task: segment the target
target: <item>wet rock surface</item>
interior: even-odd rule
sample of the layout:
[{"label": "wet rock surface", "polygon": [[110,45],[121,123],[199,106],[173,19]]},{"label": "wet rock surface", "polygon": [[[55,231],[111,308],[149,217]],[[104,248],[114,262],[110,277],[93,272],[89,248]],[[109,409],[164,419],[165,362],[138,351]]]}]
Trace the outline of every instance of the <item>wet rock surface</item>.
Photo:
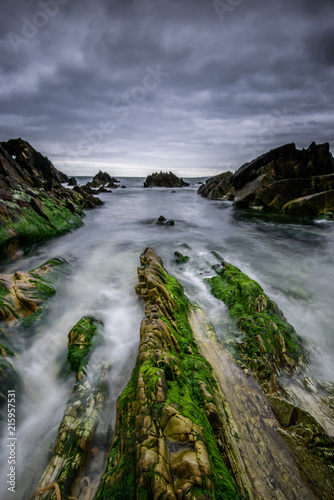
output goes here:
[{"label": "wet rock surface", "polygon": [[144,183],[144,187],[172,187],[170,188],[190,186],[185,181],[181,178],[177,177],[176,175],[171,172],[162,172],[158,173],[155,173],[148,175]]},{"label": "wet rock surface", "polygon": [[240,167],[234,174],[227,172],[213,177],[198,189],[198,193],[205,197],[216,199],[234,200],[239,207],[254,207],[261,208],[267,211],[283,213],[298,216],[315,216],[334,212],[334,160],[330,152],[328,143],[318,144],[312,143],[307,149],[298,150],[293,143],[277,148]]},{"label": "wet rock surface", "polygon": [[247,476],[243,472],[242,460],[238,454],[234,455],[233,444],[234,440],[225,411],[223,398],[217,382],[210,366],[200,353],[187,319],[189,303],[178,282],[167,274],[160,259],[151,249],[147,249],[141,257],[141,266],[138,270],[139,283],[136,290],[145,301],[145,316],[141,324],[139,352],[136,365],[130,381],[118,400],[115,436],[106,469],[96,499],[119,498],[138,498],[155,499],[162,498],[207,499],[236,498],[247,494],[249,484]]},{"label": "wet rock surface", "polygon": [[[232,353],[237,362],[247,373],[249,369],[259,382],[267,396],[268,401],[281,424],[279,431],[283,439],[289,446],[302,478],[319,498],[330,498],[334,489],[334,477],[332,473],[334,464],[334,445],[333,412],[330,408],[330,394],[334,391],[314,379],[307,362],[308,358],[306,350],[296,333],[286,320],[276,304],[265,295],[259,284],[249,278],[237,268],[223,261],[216,269],[217,276],[206,280],[210,285],[211,292],[228,306],[231,315],[236,318],[239,330],[227,339],[225,345]],[[304,388],[297,380],[303,376]],[[307,392],[313,394],[312,403],[310,397]]]}]

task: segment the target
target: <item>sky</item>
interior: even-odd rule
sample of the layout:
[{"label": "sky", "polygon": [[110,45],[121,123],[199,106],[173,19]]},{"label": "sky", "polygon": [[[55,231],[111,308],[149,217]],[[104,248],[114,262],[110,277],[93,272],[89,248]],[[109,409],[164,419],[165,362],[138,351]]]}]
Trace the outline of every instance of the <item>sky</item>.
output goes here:
[{"label": "sky", "polygon": [[334,80],[334,2],[329,0],[173,0],[12,0],[2,3],[0,25],[0,141],[20,136],[52,161],[57,168],[70,175],[94,175],[100,169],[116,176],[145,176],[155,171],[171,171],[185,177],[208,176],[231,170],[269,150],[289,142],[295,142],[298,148],[307,148],[311,142],[329,142],[334,152],[333,84]]}]

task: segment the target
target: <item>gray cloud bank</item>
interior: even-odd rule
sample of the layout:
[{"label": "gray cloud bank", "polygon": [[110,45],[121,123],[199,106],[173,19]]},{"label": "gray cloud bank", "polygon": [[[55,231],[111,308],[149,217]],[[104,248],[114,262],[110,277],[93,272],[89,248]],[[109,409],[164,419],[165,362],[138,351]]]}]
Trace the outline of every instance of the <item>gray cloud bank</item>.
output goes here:
[{"label": "gray cloud bank", "polygon": [[299,0],[295,2],[268,0],[117,0],[113,1],[63,0],[13,0],[3,5],[0,23],[0,140],[21,136],[53,161],[58,168],[75,175],[94,174],[99,167],[116,175],[146,175],[154,170],[172,170],[183,176],[209,175],[237,167],[271,148],[293,141],[300,147],[307,147],[311,141],[330,142],[333,150],[334,5],[332,1]]}]

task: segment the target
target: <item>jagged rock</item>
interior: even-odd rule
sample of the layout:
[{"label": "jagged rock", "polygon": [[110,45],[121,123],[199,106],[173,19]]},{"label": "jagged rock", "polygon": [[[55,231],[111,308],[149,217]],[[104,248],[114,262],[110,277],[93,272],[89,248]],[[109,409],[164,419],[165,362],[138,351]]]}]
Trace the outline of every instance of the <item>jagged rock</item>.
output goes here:
[{"label": "jagged rock", "polygon": [[25,249],[35,244],[78,227],[82,224],[83,208],[91,208],[103,202],[81,190],[73,190],[62,187],[60,183],[69,181],[67,177],[56,169],[48,159],[36,151],[26,142],[21,139],[0,143],[0,260],[15,256],[20,249]]},{"label": "jagged rock", "polygon": [[75,177],[70,177],[68,181],[68,185],[71,186],[77,186],[77,181]]},{"label": "jagged rock", "polygon": [[[103,172],[100,170],[94,177],[92,181],[83,186],[83,190],[84,189],[88,192],[95,192],[90,189],[95,188],[93,189],[105,187],[110,188],[116,188],[120,187],[116,184],[120,182],[120,181],[115,178],[112,178],[107,172]],[[106,192],[104,191],[99,191],[102,192]]]},{"label": "jagged rock", "polygon": [[[214,500],[247,496],[250,488],[247,477],[243,474],[242,461],[232,444],[233,440],[225,412],[223,397],[210,365],[201,355],[188,321],[189,303],[180,284],[165,271],[161,260],[152,249],[147,249],[141,257],[141,266],[138,270],[139,283],[135,289],[145,301],[145,316],[141,325],[138,357],[131,379],[118,400],[115,436],[108,460],[107,467],[95,500],[110,498],[170,498],[205,498]],[[230,442],[224,447],[221,443]]]},{"label": "jagged rock", "polygon": [[231,184],[231,180],[233,173],[229,171],[213,177],[207,180],[206,184],[202,184],[198,190],[198,194],[200,194],[204,197],[211,199],[233,199],[234,190]]},{"label": "jagged rock", "polygon": [[285,213],[292,215],[302,215],[315,216],[334,212],[334,160],[330,152],[328,143],[319,145],[312,143],[308,149],[298,150],[294,144],[287,144],[262,155],[251,162],[243,165],[232,175],[228,172],[212,178],[207,181],[205,186],[199,188],[198,193],[208,198],[233,199],[238,206],[244,207],[255,206],[268,211]]},{"label": "jagged rock", "polygon": [[40,185],[52,179],[60,183],[69,181],[67,175],[57,170],[53,165],[49,159],[38,152],[27,142],[19,138],[8,140],[10,141],[0,143],[3,148],[13,157],[15,157],[15,161],[28,176],[32,186],[35,187],[40,187]]},{"label": "jagged rock", "polygon": [[185,182],[182,178],[177,177],[176,175],[171,172],[167,173],[159,172],[161,173],[154,173],[148,176],[147,177],[144,183],[144,187],[173,187],[171,188],[189,186],[189,184]]}]

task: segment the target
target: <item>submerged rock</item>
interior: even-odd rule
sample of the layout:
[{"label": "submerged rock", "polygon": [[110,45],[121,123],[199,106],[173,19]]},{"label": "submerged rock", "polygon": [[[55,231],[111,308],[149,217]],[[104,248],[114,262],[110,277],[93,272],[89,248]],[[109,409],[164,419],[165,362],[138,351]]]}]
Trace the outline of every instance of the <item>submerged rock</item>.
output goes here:
[{"label": "submerged rock", "polygon": [[279,147],[264,154],[252,161],[241,166],[233,175],[229,172],[215,176],[208,180],[205,185],[199,188],[198,193],[209,198],[234,200],[237,205],[243,207],[259,207],[267,211],[298,215],[314,216],[334,212],[334,160],[330,152],[328,143],[318,145],[313,142],[308,149],[298,150],[293,143]]},{"label": "submerged rock", "polygon": [[189,184],[185,182],[182,178],[177,177],[173,172],[166,173],[161,172],[159,173],[155,173],[148,175],[144,183],[144,187],[173,187],[171,188],[189,186]]},{"label": "submerged rock", "polygon": [[176,263],[178,264],[182,264],[188,262],[189,258],[189,256],[184,255],[179,251],[175,251],[174,254]]},{"label": "submerged rock", "polygon": [[232,442],[220,390],[210,365],[201,355],[188,321],[188,309],[190,305],[180,284],[166,272],[160,259],[151,249],[147,249],[141,257],[141,266],[138,270],[139,283],[135,291],[145,300],[145,316],[141,324],[139,352],[131,379],[118,400],[115,436],[108,460],[107,468],[96,496],[97,500],[109,498],[141,498],[151,499],[204,498],[208,499],[237,498],[247,494],[248,479],[242,472],[242,463],[238,468],[238,454],[234,455],[233,445],[224,446],[228,439]]}]

